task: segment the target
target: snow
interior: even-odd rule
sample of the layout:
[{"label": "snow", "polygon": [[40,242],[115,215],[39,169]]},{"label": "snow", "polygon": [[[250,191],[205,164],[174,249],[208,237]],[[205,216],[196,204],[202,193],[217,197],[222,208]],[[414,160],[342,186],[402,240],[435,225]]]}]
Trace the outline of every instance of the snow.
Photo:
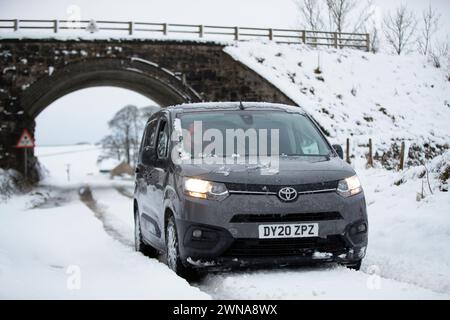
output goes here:
[{"label": "snow", "polygon": [[[246,65],[268,80],[309,113],[329,132],[331,140],[342,144],[350,136],[352,144],[366,143],[372,138],[375,150],[383,150],[396,140],[407,140],[420,144],[431,142],[442,145],[450,143],[450,83],[446,77],[445,70],[434,68],[422,55],[394,56],[380,53],[376,54],[356,50],[316,49],[301,45],[292,45],[253,41],[236,43],[223,49],[231,56]],[[320,65],[321,74],[313,71]]]},{"label": "snow", "polygon": [[322,267],[295,269],[290,269],[279,271],[268,270],[249,272],[237,272],[230,274],[209,275],[199,287],[204,291],[209,292],[213,298],[230,299],[359,299],[449,299],[449,297],[403,283],[381,278],[376,275],[368,275],[362,272],[358,272],[341,267]]},{"label": "snow", "polygon": [[[77,41],[82,40],[95,41],[99,40],[112,41],[124,41],[128,40],[143,41],[147,40],[156,41],[184,42],[187,41],[202,44],[207,44],[228,45],[234,43],[233,37],[232,35],[224,36],[208,36],[204,38],[200,38],[194,34],[186,34],[186,35],[175,32],[164,35],[160,32],[134,32],[131,36],[127,31],[113,30],[115,31],[101,30],[97,32],[91,33],[85,30],[58,30],[58,33],[54,33],[51,29],[47,30],[43,29],[30,31],[29,29],[25,30],[12,31],[8,29],[0,29],[0,39],[51,39],[65,41]],[[71,52],[67,51],[63,51],[63,54],[67,55],[72,54],[78,54],[75,50]]]},{"label": "snow", "polygon": [[[26,196],[21,196],[6,204],[0,204],[0,299],[172,299],[209,299],[208,295],[191,286],[183,279],[178,277],[163,264],[154,259],[149,259],[118,242],[105,233],[101,223],[86,206],[77,202],[54,208],[25,210],[23,203],[30,199]],[[78,270],[80,276],[78,289],[76,277]]]},{"label": "snow", "polygon": [[[109,180],[109,173],[100,173],[99,171],[102,167],[102,162],[111,164],[117,162],[113,159],[105,160],[98,162],[98,160],[101,155],[101,146],[90,144],[81,144],[79,145],[55,146],[45,146],[36,148],[35,153],[43,167],[48,169],[51,174],[46,174],[40,185],[49,186],[56,186],[62,188],[76,188],[88,184],[92,186],[111,186],[130,185],[134,181],[126,180]],[[69,164],[69,180],[67,170]]]},{"label": "snow", "polygon": [[[430,172],[430,179],[433,195],[425,188],[425,198],[419,202],[415,201],[417,192],[421,192],[422,184],[422,179],[418,178],[417,173],[425,169],[421,167],[414,167],[404,172],[389,173],[382,169],[357,170],[365,191],[369,218],[369,244],[363,269],[371,265],[377,265],[383,275],[389,278],[429,288],[435,291],[450,294],[450,252],[448,248],[450,244],[450,193],[439,191],[438,172]],[[427,164],[431,171],[435,170],[440,161],[445,160],[449,166],[450,150]],[[397,187],[394,183],[402,179],[406,181]]]},{"label": "snow", "polygon": [[[120,238],[124,244],[134,248],[134,230],[133,203],[131,198],[127,198],[119,193],[117,190],[105,189],[93,189],[93,198],[96,199],[102,213],[102,220],[106,228],[115,232],[118,238]],[[133,189],[129,188],[128,192],[133,194]]]},{"label": "snow", "polygon": [[110,171],[122,162],[116,159],[108,158],[102,160],[98,163],[98,167],[100,171]]}]

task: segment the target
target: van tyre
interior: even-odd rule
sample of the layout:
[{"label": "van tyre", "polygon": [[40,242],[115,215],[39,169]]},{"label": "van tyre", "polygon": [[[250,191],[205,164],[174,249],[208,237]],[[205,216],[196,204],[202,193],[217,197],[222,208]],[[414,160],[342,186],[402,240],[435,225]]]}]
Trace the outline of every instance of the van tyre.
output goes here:
[{"label": "van tyre", "polygon": [[166,226],[166,249],[167,265],[178,275],[185,278],[190,277],[192,273],[192,270],[184,266],[180,257],[179,250],[179,244],[177,231],[174,216],[169,216]]},{"label": "van tyre", "polygon": [[143,254],[148,257],[153,257],[151,258],[157,257],[158,253],[156,249],[149,245],[144,242],[143,239],[141,230],[139,214],[138,213],[136,208],[135,211],[135,216],[134,214],[135,220],[134,236],[135,240],[135,249],[137,252],[141,252]]},{"label": "van tyre", "polygon": [[363,259],[361,259],[356,262],[351,264],[347,264],[346,267],[353,270],[359,271],[361,266],[362,260]]}]

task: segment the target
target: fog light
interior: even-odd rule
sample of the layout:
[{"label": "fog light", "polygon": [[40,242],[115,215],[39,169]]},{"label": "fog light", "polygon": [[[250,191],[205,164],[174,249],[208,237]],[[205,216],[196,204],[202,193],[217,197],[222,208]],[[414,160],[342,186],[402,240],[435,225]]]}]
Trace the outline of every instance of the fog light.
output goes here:
[{"label": "fog light", "polygon": [[366,223],[361,223],[356,226],[352,226],[350,229],[350,234],[353,235],[360,233],[366,232],[367,231],[367,227]]},{"label": "fog light", "polygon": [[367,228],[366,229],[366,225],[367,224],[363,223],[359,225],[358,224],[357,231],[358,232],[365,232]]},{"label": "fog light", "polygon": [[202,236],[202,231],[197,229],[195,230],[193,230],[192,235],[194,238],[201,238]]}]

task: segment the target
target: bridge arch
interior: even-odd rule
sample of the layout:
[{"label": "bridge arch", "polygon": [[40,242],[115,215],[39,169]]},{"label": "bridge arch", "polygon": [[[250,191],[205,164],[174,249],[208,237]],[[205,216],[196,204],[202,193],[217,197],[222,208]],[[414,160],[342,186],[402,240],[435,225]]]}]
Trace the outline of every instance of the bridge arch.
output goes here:
[{"label": "bridge arch", "polygon": [[24,92],[21,101],[27,115],[33,119],[55,100],[72,92],[90,87],[107,86],[119,87],[137,92],[147,97],[162,106],[166,106],[180,103],[201,101],[200,95],[193,89],[183,82],[182,78],[169,70],[160,67],[155,63],[146,60],[133,58],[125,60],[102,58],[96,58],[87,60],[72,62],[46,76],[41,77]]}]

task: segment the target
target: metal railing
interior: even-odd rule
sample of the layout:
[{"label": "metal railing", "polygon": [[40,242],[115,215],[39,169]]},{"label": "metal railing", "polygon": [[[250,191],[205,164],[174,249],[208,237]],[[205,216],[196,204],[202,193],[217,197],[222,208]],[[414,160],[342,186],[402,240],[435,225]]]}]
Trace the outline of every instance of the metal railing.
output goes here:
[{"label": "metal railing", "polygon": [[[52,34],[59,33],[63,33],[70,34],[70,30],[75,30],[101,34],[107,31],[119,32],[129,36],[140,37],[140,36],[148,38],[153,36],[184,35],[192,35],[200,39],[212,39],[242,41],[256,39],[265,39],[279,43],[298,44],[304,44],[314,46],[324,46],[338,48],[343,48],[347,47],[361,49],[370,51],[370,41],[369,34],[357,33],[342,33],[323,31],[300,30],[290,29],[218,26],[206,25],[176,24],[127,21],[85,20],[78,21],[62,20],[31,20],[5,19],[0,21],[0,33],[4,28],[16,32],[20,30],[50,30]],[[121,37],[117,32],[114,36]]]}]

